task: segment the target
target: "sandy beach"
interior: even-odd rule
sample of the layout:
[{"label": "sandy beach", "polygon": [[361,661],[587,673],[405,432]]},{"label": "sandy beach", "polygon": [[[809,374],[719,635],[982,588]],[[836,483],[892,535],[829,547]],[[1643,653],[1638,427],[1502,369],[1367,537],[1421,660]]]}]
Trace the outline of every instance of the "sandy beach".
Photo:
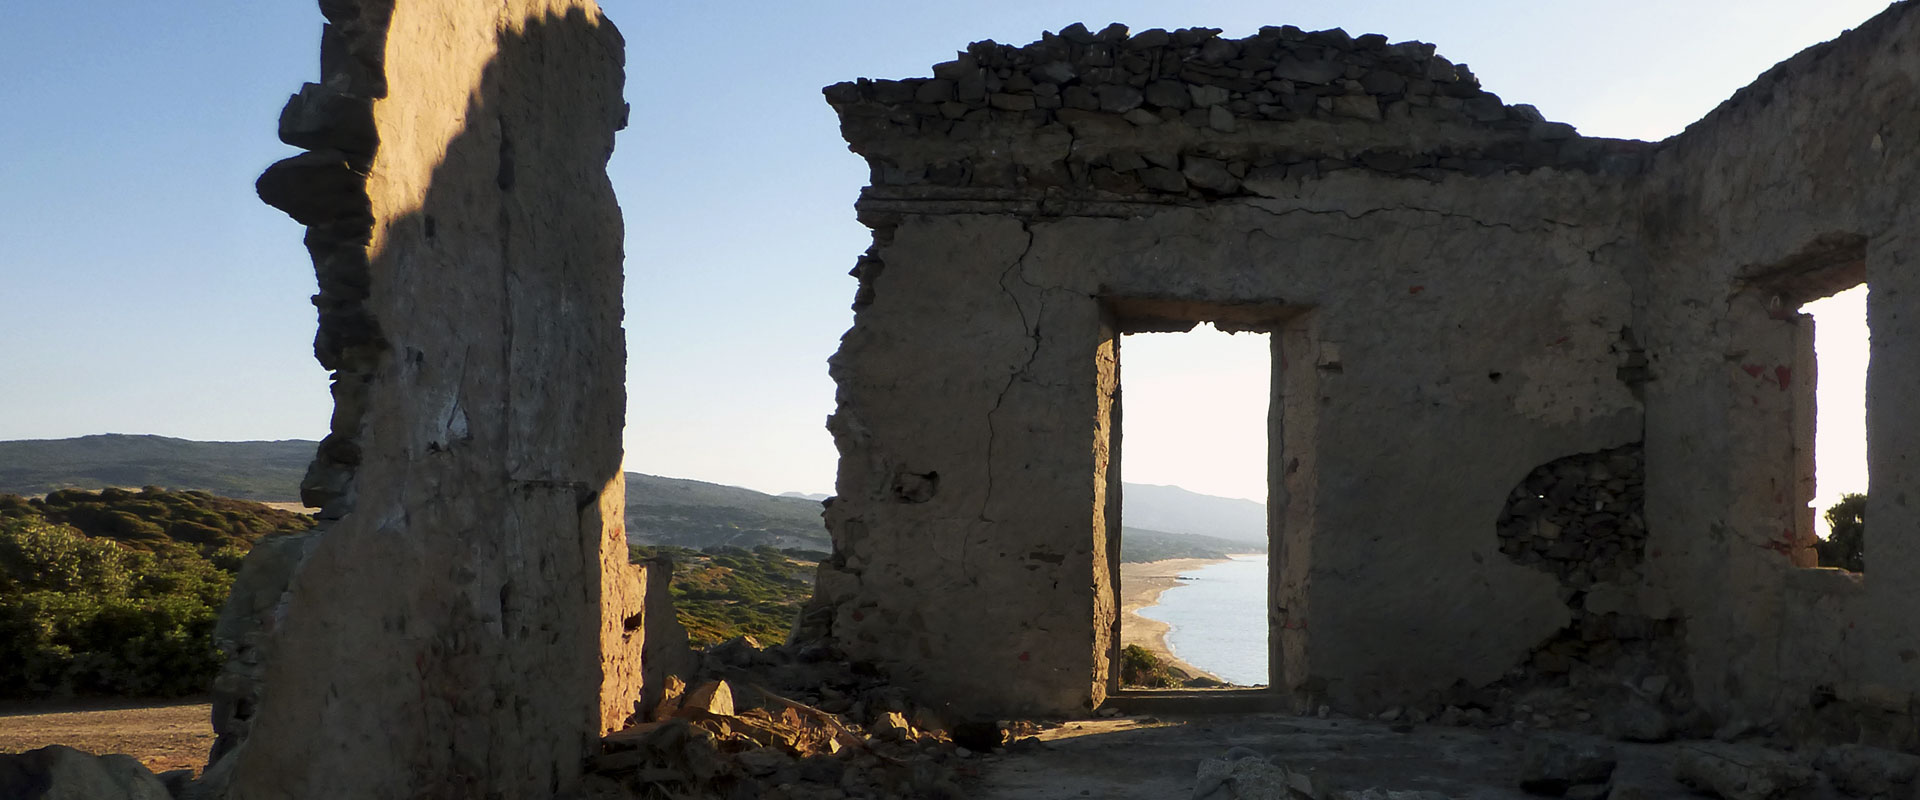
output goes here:
[{"label": "sandy beach", "polygon": [[1192,675],[1222,680],[1218,677],[1174,656],[1168,647],[1165,638],[1170,626],[1166,623],[1140,616],[1137,612],[1141,609],[1156,604],[1161,593],[1179,583],[1177,577],[1181,572],[1190,571],[1209,564],[1222,563],[1222,559],[1187,558],[1147,562],[1127,562],[1121,564],[1121,587],[1122,644],[1136,644],[1156,654],[1171,665]]}]

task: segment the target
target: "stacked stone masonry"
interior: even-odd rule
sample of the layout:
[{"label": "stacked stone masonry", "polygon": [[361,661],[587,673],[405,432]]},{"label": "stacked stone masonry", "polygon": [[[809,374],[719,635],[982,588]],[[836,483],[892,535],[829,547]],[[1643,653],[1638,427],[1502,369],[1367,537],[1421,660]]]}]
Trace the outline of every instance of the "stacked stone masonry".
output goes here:
[{"label": "stacked stone masonry", "polygon": [[857,206],[874,244],[856,262],[855,322],[830,364],[839,389],[830,426],[842,459],[828,520],[836,544],[799,631],[881,665],[919,693],[981,713],[1065,713],[1101,705],[1113,687],[1123,333],[1216,325],[1273,334],[1269,479],[1272,689],[1297,707],[1373,711],[1625,652],[1634,681],[1670,678],[1709,727],[1737,719],[1804,729],[1812,707],[1863,741],[1920,742],[1920,643],[1909,623],[1920,588],[1920,544],[1892,534],[1870,539],[1872,578],[1811,568],[1812,325],[1796,306],[1863,280],[1873,287],[1869,434],[1876,531],[1919,528],[1918,430],[1888,411],[1920,403],[1920,348],[1911,347],[1920,156],[1896,132],[1920,128],[1911,63],[1920,46],[1920,15],[1901,2],[1856,30],[1780,64],[1681,135],[1656,143],[1589,138],[1485,91],[1471,73],[1424,44],[1276,26],[1239,40],[1211,31],[1070,27],[1024,47],[978,42],[922,79],[838,83],[824,92],[872,177]]},{"label": "stacked stone masonry", "polygon": [[1579,591],[1598,583],[1635,583],[1644,557],[1647,533],[1644,518],[1644,462],[1638,445],[1564,458],[1538,468],[1514,489],[1496,526],[1501,540],[1501,552],[1517,563],[1543,569],[1558,578],[1563,586]]},{"label": "stacked stone masonry", "polygon": [[[874,159],[873,186],[995,189],[1056,189],[1128,196],[1218,197],[1245,194],[1243,182],[1250,174],[1299,179],[1352,168],[1431,181],[1450,173],[1485,174],[1546,167],[1621,172],[1639,169],[1636,143],[1580,138],[1570,125],[1547,121],[1530,105],[1508,105],[1482,88],[1468,68],[1436,55],[1434,45],[1417,42],[1390,43],[1379,34],[1352,38],[1339,29],[1309,33],[1290,26],[1263,28],[1256,36],[1232,41],[1213,29],[1153,30],[1131,36],[1117,23],[1095,34],[1078,24],[1020,49],[984,41],[934,69],[933,79],[841,83],[825,90],[847,125],[865,128],[860,137],[888,134],[948,143],[968,156],[949,158],[894,152]],[[1331,148],[1308,142],[1273,142],[1247,133],[1261,122],[1308,123],[1323,127],[1355,122],[1421,125],[1443,133],[1439,146],[1409,147],[1407,142],[1366,142]],[[974,149],[1004,137],[1024,137],[1031,149],[1055,148],[1064,159],[987,158]]]}]

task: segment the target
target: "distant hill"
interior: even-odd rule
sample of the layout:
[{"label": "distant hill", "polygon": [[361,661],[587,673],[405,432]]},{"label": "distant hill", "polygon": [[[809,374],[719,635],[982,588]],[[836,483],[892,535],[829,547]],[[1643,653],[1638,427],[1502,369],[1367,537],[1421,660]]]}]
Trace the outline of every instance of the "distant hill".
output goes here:
[{"label": "distant hill", "polygon": [[298,486],[315,451],[316,442],[299,440],[232,442],[204,442],[149,435],[102,434],[68,439],[0,441],[0,492],[32,496],[69,488],[85,489],[159,487],[181,490],[201,490],[220,496],[266,502],[297,502]]},{"label": "distant hill", "polygon": [[[297,502],[297,487],[317,444],[311,441],[203,442],[148,435],[106,434],[59,440],[0,441],[0,494],[41,495],[65,488],[160,487],[266,502]],[[744,488],[628,472],[628,536],[636,544],[705,548],[716,546],[796,548],[824,551],[830,548],[817,496],[773,496]],[[1128,560],[1154,560],[1143,553],[1217,553],[1264,550],[1267,542],[1264,505],[1256,502],[1203,495],[1176,487],[1128,483],[1123,490]]]},{"label": "distant hill", "polygon": [[692,480],[660,477],[628,472],[627,476],[627,523],[629,540],[635,544],[703,548],[716,546],[798,548],[825,552],[831,549],[819,500],[769,495],[748,489]]},{"label": "distant hill", "polygon": [[1127,526],[1166,532],[1205,535],[1265,548],[1268,541],[1265,505],[1257,502],[1199,494],[1179,487],[1126,483],[1122,490],[1123,518]]},{"label": "distant hill", "polygon": [[1164,532],[1125,526],[1121,537],[1123,562],[1141,562],[1180,558],[1197,558],[1220,559],[1234,553],[1263,552],[1267,549],[1264,543],[1257,545],[1201,535]]}]

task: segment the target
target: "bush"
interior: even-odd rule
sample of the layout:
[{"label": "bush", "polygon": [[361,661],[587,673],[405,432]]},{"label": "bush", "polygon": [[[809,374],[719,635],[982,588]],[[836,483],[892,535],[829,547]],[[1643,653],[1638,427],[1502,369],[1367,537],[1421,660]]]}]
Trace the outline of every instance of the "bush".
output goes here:
[{"label": "bush", "polygon": [[785,642],[795,618],[812,593],[812,565],[798,562],[782,551],[762,546],[749,551],[738,547],[718,547],[705,552],[686,548],[634,546],[630,549],[633,562],[656,556],[671,557],[675,567],[670,588],[678,617],[696,648],[713,645],[741,635],[751,636],[765,646]]},{"label": "bush", "polygon": [[1867,496],[1863,494],[1845,494],[1841,501],[1826,510],[1825,515],[1831,530],[1830,536],[1815,546],[1820,566],[1840,568],[1855,572],[1864,572],[1864,539]]},{"label": "bush", "polygon": [[1121,654],[1121,681],[1123,685],[1152,688],[1176,688],[1182,685],[1181,681],[1172,674],[1167,664],[1162,661],[1153,653],[1138,645],[1130,645],[1123,646]]},{"label": "bush", "polygon": [[311,520],[242,501],[151,489],[140,492],[57,492],[42,501],[0,495],[0,697],[34,697],[81,695],[168,697],[206,692],[222,663],[211,633],[244,555],[259,534],[249,530],[299,530],[311,526]]}]

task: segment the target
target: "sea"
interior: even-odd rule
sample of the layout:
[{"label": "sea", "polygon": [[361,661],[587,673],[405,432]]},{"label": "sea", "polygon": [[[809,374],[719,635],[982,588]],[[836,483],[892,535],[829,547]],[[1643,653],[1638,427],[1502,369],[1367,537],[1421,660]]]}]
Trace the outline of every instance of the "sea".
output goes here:
[{"label": "sea", "polygon": [[1266,554],[1233,557],[1230,561],[1211,564],[1181,573],[1179,583],[1163,592],[1155,605],[1140,609],[1139,615],[1170,624],[1171,628],[1167,636],[1168,647],[1178,657],[1233,684],[1247,686],[1268,684],[1268,648],[1266,607],[1268,567]]}]

